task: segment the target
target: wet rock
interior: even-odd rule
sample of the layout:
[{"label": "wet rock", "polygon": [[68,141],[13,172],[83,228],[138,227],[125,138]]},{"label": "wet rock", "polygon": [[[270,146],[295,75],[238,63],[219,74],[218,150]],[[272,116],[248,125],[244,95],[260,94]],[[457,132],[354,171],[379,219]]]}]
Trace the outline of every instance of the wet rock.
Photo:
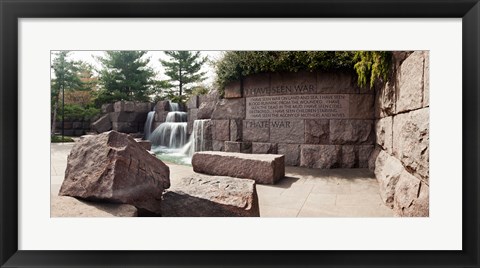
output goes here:
[{"label": "wet rock", "polygon": [[101,134],[84,138],[75,143],[69,155],[63,183],[60,190],[59,195],[76,197],[96,201],[101,200],[109,202],[130,204],[140,209],[160,214],[160,203],[163,190],[169,188],[170,184],[169,175],[169,168],[162,161],[151,155],[139,144],[133,138],[121,133],[111,131]]},{"label": "wet rock", "polygon": [[103,114],[109,113],[114,111],[114,107],[113,104],[109,103],[111,104],[104,104],[101,106],[101,110]]},{"label": "wet rock", "polygon": [[259,209],[258,198],[255,185],[255,181],[248,179],[243,179],[221,176],[210,176],[195,174],[182,179],[164,194],[162,204],[162,217],[259,217]]},{"label": "wet rock", "polygon": [[188,100],[186,103],[187,108],[190,109],[197,109],[199,106],[199,97],[196,95],[192,95]]},{"label": "wet rock", "polygon": [[137,210],[134,206],[126,204],[103,203],[95,202],[91,202],[83,200],[79,200],[73,197],[63,196],[51,196],[51,217],[136,217],[138,214]]},{"label": "wet rock", "polygon": [[193,169],[196,172],[212,175],[228,176],[240,178],[246,178],[255,180],[257,183],[268,184],[273,184],[285,175],[284,155],[264,154],[250,154],[223,152],[198,152],[193,155],[192,162]]}]

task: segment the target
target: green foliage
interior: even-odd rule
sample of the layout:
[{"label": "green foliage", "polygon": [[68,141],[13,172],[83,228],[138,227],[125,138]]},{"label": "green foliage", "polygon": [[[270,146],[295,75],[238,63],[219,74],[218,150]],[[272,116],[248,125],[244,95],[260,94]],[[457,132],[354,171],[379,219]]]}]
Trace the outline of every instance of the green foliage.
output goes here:
[{"label": "green foliage", "polygon": [[387,81],[390,69],[391,61],[391,52],[383,51],[359,51],[355,53],[354,59],[355,63],[354,68],[356,70],[358,77],[358,82],[359,86],[365,87],[368,85],[373,88],[375,81],[380,78],[384,81]]},{"label": "green foliage", "polygon": [[[98,109],[94,107],[83,107],[79,105],[75,104],[65,104],[65,116],[65,121],[88,121],[90,120],[97,115],[100,114],[100,109]],[[57,114],[57,120],[61,121],[62,120],[62,116],[61,114]]]},{"label": "green foliage", "polygon": [[222,89],[228,82],[240,79],[241,77],[257,73],[272,72],[297,72],[301,70],[309,71],[328,70],[347,70],[353,68],[353,52],[341,51],[336,52],[334,51],[226,51],[223,56],[216,64],[217,83]]},{"label": "green foliage", "polygon": [[358,81],[360,86],[365,86],[367,82],[371,82],[380,77],[387,77],[390,66],[390,59],[391,55],[389,52],[341,51],[226,51],[220,60],[215,63],[217,80],[216,82],[220,89],[223,89],[226,84],[232,81],[239,80],[241,77],[253,74],[269,72],[282,72],[315,71],[351,71],[355,68],[360,78]]},{"label": "green foliage", "polygon": [[190,51],[164,51],[165,54],[171,58],[168,60],[159,60],[165,69],[165,73],[169,78],[167,86],[172,89],[168,94],[172,97],[176,95],[180,97],[185,93],[190,96],[192,89],[188,85],[193,83],[197,83],[205,80],[205,72],[201,72],[201,67],[208,61],[207,57],[202,58],[199,51],[194,52]]},{"label": "green foliage", "polygon": [[58,97],[62,90],[83,90],[83,84],[79,76],[81,62],[78,62],[67,60],[70,51],[61,51],[53,55],[54,57],[51,68],[54,70],[53,77],[51,81],[51,93],[52,97]]},{"label": "green foliage", "polygon": [[154,78],[155,74],[152,68],[148,67],[149,59],[143,58],[147,51],[106,51],[104,57],[98,58],[103,67],[100,71],[100,82],[103,87],[97,94],[95,103],[100,105],[107,102],[111,102],[123,100],[142,101],[149,101],[150,97],[153,92]]},{"label": "green foliage", "polygon": [[70,142],[74,142],[74,140],[72,138],[65,136],[64,135],[63,140],[61,135],[52,135],[51,138],[51,142],[53,143]]}]

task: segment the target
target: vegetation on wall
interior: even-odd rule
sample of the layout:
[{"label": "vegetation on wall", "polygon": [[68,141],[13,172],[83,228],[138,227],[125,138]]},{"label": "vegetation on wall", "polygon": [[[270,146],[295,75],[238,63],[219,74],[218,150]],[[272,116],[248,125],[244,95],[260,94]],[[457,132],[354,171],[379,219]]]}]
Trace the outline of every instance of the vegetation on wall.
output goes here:
[{"label": "vegetation on wall", "polygon": [[253,74],[271,72],[297,72],[302,70],[307,71],[336,71],[340,70],[347,71],[356,71],[359,77],[358,82],[360,86],[373,85],[374,80],[381,77],[387,78],[390,64],[390,52],[362,51],[256,51],[228,51],[224,53],[222,58],[216,62],[217,84],[221,90],[230,82],[240,79],[241,77]]}]

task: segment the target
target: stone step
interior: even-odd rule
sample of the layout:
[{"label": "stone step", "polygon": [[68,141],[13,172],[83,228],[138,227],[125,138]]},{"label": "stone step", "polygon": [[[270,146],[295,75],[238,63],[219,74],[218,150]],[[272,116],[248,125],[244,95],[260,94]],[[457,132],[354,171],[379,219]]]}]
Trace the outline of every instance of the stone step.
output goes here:
[{"label": "stone step", "polygon": [[260,184],[273,184],[277,181],[285,176],[285,163],[283,155],[267,154],[250,154],[227,152],[206,151],[195,153],[192,158],[192,165],[195,172],[213,175],[226,176],[251,179]]},{"label": "stone step", "polygon": [[247,179],[242,179],[223,176],[212,176],[197,174],[193,174],[183,178],[164,193],[161,205],[163,217],[259,217],[259,206],[256,188],[255,181]]}]

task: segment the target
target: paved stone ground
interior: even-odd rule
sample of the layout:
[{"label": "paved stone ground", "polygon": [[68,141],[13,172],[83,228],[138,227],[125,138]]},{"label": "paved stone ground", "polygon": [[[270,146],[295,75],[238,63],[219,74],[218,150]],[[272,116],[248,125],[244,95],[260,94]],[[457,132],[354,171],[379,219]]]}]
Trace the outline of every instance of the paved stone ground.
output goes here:
[{"label": "paved stone ground", "polygon": [[[261,217],[393,217],[393,211],[383,204],[380,198],[378,184],[372,172],[367,169],[334,169],[326,170],[295,167],[286,167],[286,177],[282,179],[275,185],[257,185]],[[74,143],[56,143],[51,145],[51,195],[57,195],[64,177],[68,154]],[[183,177],[193,173],[192,167],[167,163],[170,168],[172,185]]]}]

